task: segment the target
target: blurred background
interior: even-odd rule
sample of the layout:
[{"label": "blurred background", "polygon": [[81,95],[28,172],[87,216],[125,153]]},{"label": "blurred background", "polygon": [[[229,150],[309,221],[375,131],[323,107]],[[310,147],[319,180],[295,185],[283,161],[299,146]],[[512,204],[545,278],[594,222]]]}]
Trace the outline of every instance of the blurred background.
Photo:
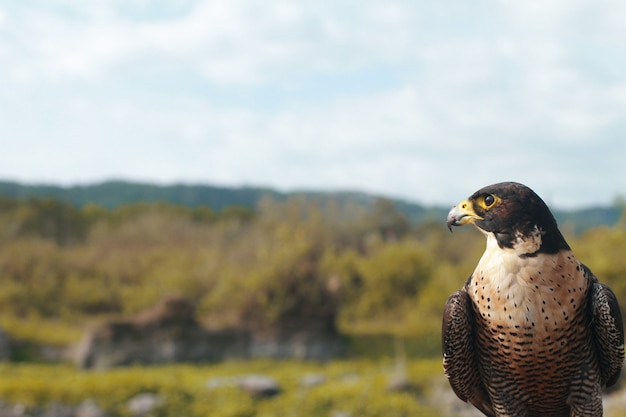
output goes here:
[{"label": "blurred background", "polygon": [[[75,416],[415,416],[477,415],[455,398],[443,376],[439,346],[441,314],[447,296],[464,283],[484,249],[483,237],[473,230],[447,231],[444,222],[448,208],[486,184],[512,180],[531,186],[549,204],[575,253],[626,303],[625,147],[626,107],[626,6],[616,2],[538,1],[418,2],[359,2],[145,1],[54,1],[0,2],[0,358],[0,415]],[[626,407],[626,394],[618,389],[606,394],[606,415],[619,417]]]}]

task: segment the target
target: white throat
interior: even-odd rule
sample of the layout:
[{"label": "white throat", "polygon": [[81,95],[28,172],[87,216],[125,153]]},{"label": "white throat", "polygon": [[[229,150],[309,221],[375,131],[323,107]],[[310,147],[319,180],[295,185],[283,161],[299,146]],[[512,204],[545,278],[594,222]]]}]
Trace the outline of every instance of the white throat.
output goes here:
[{"label": "white throat", "polygon": [[[544,326],[559,326],[563,316],[545,320],[544,311],[565,311],[570,307],[559,304],[563,293],[569,288],[579,289],[575,294],[570,295],[566,292],[567,300],[571,299],[580,305],[579,297],[584,297],[585,278],[579,263],[570,251],[563,251],[557,254],[549,254],[539,253],[533,256],[519,256],[536,252],[541,244],[541,234],[538,229],[530,237],[520,238],[513,248],[500,248],[495,237],[492,233],[487,235],[487,246],[473,274],[471,294],[484,317],[504,323],[530,324],[540,323]],[[489,305],[489,300],[495,300],[497,304]],[[500,310],[495,305],[507,306]]]}]

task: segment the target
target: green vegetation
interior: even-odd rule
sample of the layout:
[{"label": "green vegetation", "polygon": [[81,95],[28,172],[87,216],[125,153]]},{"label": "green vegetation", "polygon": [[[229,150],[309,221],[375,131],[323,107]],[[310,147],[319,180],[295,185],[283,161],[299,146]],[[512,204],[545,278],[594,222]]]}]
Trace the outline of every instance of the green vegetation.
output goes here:
[{"label": "green vegetation", "polygon": [[[0,398],[10,403],[18,403],[29,407],[56,402],[74,406],[89,398],[110,414],[117,416],[131,416],[127,404],[134,395],[153,392],[163,398],[163,404],[152,412],[150,416],[229,417],[295,416],[305,417],[326,416],[341,412],[360,417],[374,417],[443,416],[435,410],[441,406],[426,401],[426,396],[443,382],[440,373],[440,361],[413,361],[407,368],[407,376],[412,384],[408,391],[388,392],[388,384],[394,373],[393,364],[388,361],[374,361],[352,360],[322,364],[291,361],[287,362],[260,361],[232,362],[210,366],[177,365],[142,368],[128,368],[99,372],[82,372],[66,365],[0,364]],[[281,388],[281,394],[273,398],[257,399],[237,387],[237,379],[249,374],[261,374],[275,379]],[[308,386],[301,382],[306,375],[322,376],[319,384]]]},{"label": "green vegetation", "polygon": [[[80,371],[71,366],[59,364],[0,364],[0,394],[3,404],[19,404],[28,410],[48,407],[52,404],[76,406],[86,400],[91,400],[111,416],[130,417],[129,402],[136,395],[148,393],[157,395],[163,402],[145,416],[156,417],[270,417],[281,416],[314,417],[347,415],[355,417],[455,417],[464,405],[456,398],[442,375],[440,358],[409,361],[403,373],[409,384],[402,390],[390,390],[390,383],[398,374],[397,364],[389,360],[342,360],[324,364],[310,362],[261,360],[204,365],[183,364],[151,367],[131,367],[95,372]],[[238,387],[237,382],[246,375],[263,375],[273,378],[280,385],[281,393],[273,398],[256,398]],[[615,417],[625,415],[620,393],[605,397],[605,415]],[[304,384],[306,376],[315,376],[319,381],[315,384]]]},{"label": "green vegetation", "polygon": [[196,303],[200,320],[214,328],[242,324],[267,325],[288,317],[337,318],[341,330],[348,333],[382,333],[422,337],[431,341],[428,349],[432,350],[432,334],[438,330],[441,307],[448,293],[458,287],[469,271],[463,263],[476,261],[466,254],[479,254],[479,236],[462,232],[451,238],[443,224],[425,224],[415,230],[390,201],[378,200],[369,211],[295,197],[286,202],[264,199],[255,211],[233,206],[216,213],[207,207],[189,208],[161,203],[128,205],[112,210],[90,205],[79,208],[50,199],[0,200],[0,324],[16,336],[50,344],[63,344],[77,336],[80,326],[115,315],[130,314],[146,308],[168,293],[183,294]]},{"label": "green vegetation", "polygon": [[[85,325],[148,308],[165,294],[178,293],[196,302],[199,321],[214,328],[241,324],[265,326],[290,317],[311,317],[335,319],[341,332],[349,336],[355,352],[370,359],[344,360],[327,364],[259,361],[197,366],[182,365],[150,368],[129,368],[95,373],[81,372],[68,365],[20,363],[0,365],[0,398],[5,402],[33,405],[57,401],[73,405],[90,397],[113,415],[129,415],[124,405],[135,393],[156,392],[167,400],[155,415],[218,416],[326,416],[342,411],[354,416],[447,415],[429,399],[434,389],[444,383],[440,365],[439,337],[442,309],[448,295],[464,283],[484,249],[484,237],[469,228],[449,233],[443,222],[414,224],[389,200],[376,200],[369,208],[298,195],[284,201],[268,198],[261,200],[257,208],[225,207],[218,211],[204,206],[186,207],[163,203],[139,203],[111,209],[93,205],[78,207],[53,199],[0,199],[0,327],[25,343],[61,346],[77,341]],[[567,237],[578,257],[615,291],[619,300],[626,300],[626,217],[612,227],[600,227]],[[258,372],[275,377],[285,390],[279,397],[263,400],[253,399],[231,384],[210,390],[205,386],[209,378],[229,377]],[[387,392],[387,383],[395,369],[389,358],[395,354],[394,340],[406,339],[407,373],[414,386],[410,392]],[[327,383],[303,389],[297,381],[306,373],[324,373]]]},{"label": "green vegetation", "polygon": [[[189,208],[162,203],[146,203],[124,206],[112,210],[92,205],[79,208],[51,199],[0,199],[0,322],[10,333],[29,340],[59,345],[75,339],[84,325],[116,315],[129,314],[151,306],[164,295],[174,292],[188,297],[196,303],[200,321],[215,328],[245,323],[263,326],[291,316],[336,318],[340,329],[347,334],[389,334],[424,339],[424,349],[431,352],[439,331],[441,309],[448,295],[463,284],[484,248],[483,236],[470,229],[449,233],[442,222],[412,226],[390,200],[377,200],[370,210],[296,196],[285,202],[264,198],[255,211],[241,207],[228,207],[218,212],[206,207]],[[623,219],[614,227],[592,229],[583,234],[567,237],[581,260],[614,289],[619,299],[626,299],[625,266],[622,254],[626,246],[626,223]]]}]

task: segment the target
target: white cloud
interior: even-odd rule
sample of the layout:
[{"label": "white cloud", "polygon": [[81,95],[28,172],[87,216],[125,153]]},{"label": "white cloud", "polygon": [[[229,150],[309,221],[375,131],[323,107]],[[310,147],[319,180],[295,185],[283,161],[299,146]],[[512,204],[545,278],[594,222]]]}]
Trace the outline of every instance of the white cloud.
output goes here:
[{"label": "white cloud", "polygon": [[[567,190],[568,195],[553,194],[567,204],[581,204],[588,200],[576,187],[592,188],[608,201],[626,188],[626,176],[615,156],[624,146],[617,133],[626,123],[626,49],[625,6],[611,3],[490,1],[472,5],[405,2],[297,2],[282,0],[260,5],[245,0],[187,2],[175,9],[156,10],[146,1],[97,3],[51,1],[38,8],[17,4],[0,9],[0,56],[3,62],[0,72],[0,112],[7,118],[0,126],[0,141],[9,148],[0,167],[0,176],[26,179],[93,180],[112,176],[160,180],[185,180],[259,184],[289,188],[355,188],[412,198],[430,203],[451,203],[488,182],[518,179],[556,190]],[[26,151],[36,143],[42,151],[36,155]]]}]

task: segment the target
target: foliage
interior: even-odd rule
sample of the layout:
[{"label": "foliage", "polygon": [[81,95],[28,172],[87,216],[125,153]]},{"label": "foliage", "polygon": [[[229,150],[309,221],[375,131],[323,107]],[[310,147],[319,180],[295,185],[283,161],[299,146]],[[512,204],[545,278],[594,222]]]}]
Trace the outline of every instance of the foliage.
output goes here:
[{"label": "foliage", "polygon": [[[284,415],[310,417],[342,412],[361,417],[396,416],[439,416],[434,404],[427,402],[424,396],[432,389],[433,381],[441,382],[440,365],[439,360],[415,361],[407,364],[406,373],[413,386],[410,392],[388,392],[387,386],[395,370],[391,362],[354,360],[321,364],[298,362],[255,361],[251,362],[232,362],[209,366],[176,365],[145,368],[136,367],[96,372],[82,372],[66,365],[0,364],[0,398],[9,403],[20,403],[28,407],[43,406],[52,402],[75,405],[89,398],[113,416],[129,416],[127,405],[129,399],[140,393],[154,393],[164,398],[164,404],[153,412],[154,416],[222,417],[243,416],[257,417]],[[262,374],[274,378],[282,389],[281,395],[268,399],[256,399],[237,387],[237,380],[247,374]],[[302,378],[307,375],[317,375],[323,377],[318,385],[308,386],[302,384]]]},{"label": "foliage", "polygon": [[[145,415],[155,417],[265,417],[282,416],[311,417],[343,415],[358,417],[404,417],[419,416],[445,417],[459,415],[464,404],[454,396],[443,376],[440,359],[409,361],[400,371],[396,363],[386,360],[361,360],[339,361],[323,364],[308,362],[263,360],[195,366],[185,364],[151,367],[133,367],[94,372],[81,371],[66,365],[0,363],[0,394],[3,404],[21,404],[27,411],[36,408],[44,409],[51,404],[77,405],[89,398],[109,415],[117,417],[131,417],[128,401],[138,394],[152,393],[161,397],[164,403]],[[249,374],[266,375],[276,380],[282,391],[278,396],[258,400],[237,387],[237,380]],[[622,390],[605,397],[606,416],[623,416]],[[401,391],[389,391],[389,382],[402,372],[409,382],[408,389]],[[319,377],[317,385],[305,385],[302,381],[308,375]]]},{"label": "foliage", "polygon": [[[46,345],[54,347],[62,348],[78,341],[82,335],[84,330],[84,323],[78,323],[65,320],[53,319],[49,319],[39,316],[33,314],[25,317],[17,317],[13,315],[3,314],[0,318],[0,327],[16,339],[22,341],[26,341],[35,346],[42,345]],[[22,352],[18,351],[13,354],[21,360]],[[38,355],[27,355],[36,357]]]},{"label": "foliage", "polygon": [[601,227],[589,231],[575,239],[572,239],[570,243],[579,260],[588,266],[600,281],[608,285],[616,294],[622,305],[622,314],[626,314],[626,258],[624,254],[626,250],[626,212],[616,226],[612,228]]},{"label": "foliage", "polygon": [[[442,307],[448,295],[464,283],[484,249],[484,237],[469,228],[450,234],[442,222],[411,225],[389,200],[374,201],[370,207],[343,205],[333,200],[296,196],[284,201],[264,198],[255,211],[242,207],[229,207],[217,212],[208,207],[190,208],[163,203],[143,203],[111,209],[90,205],[79,208],[50,199],[0,200],[0,322],[11,334],[33,341],[58,345],[76,338],[82,325],[110,317],[133,313],[152,305],[161,297],[172,292],[184,295],[196,303],[199,319],[213,328],[240,324],[263,326],[293,317],[311,317],[334,320],[343,333],[402,335],[423,338],[425,351],[432,352],[439,333]],[[568,238],[580,260],[589,265],[600,279],[611,286],[620,300],[626,300],[624,252],[626,248],[625,220],[614,226],[594,229]]]},{"label": "foliage", "polygon": [[[41,406],[52,401],[74,405],[89,397],[114,416],[128,416],[127,402],[135,393],[154,392],[166,398],[163,406],[151,414],[157,416],[265,417],[278,415],[313,416],[347,413],[354,416],[452,415],[428,399],[443,380],[439,355],[441,311],[448,295],[463,285],[484,249],[484,236],[469,228],[449,233],[442,222],[413,224],[389,201],[374,202],[368,207],[297,195],[284,201],[265,197],[255,211],[245,207],[215,209],[203,206],[191,208],[162,203],[141,203],[110,209],[93,205],[79,208],[50,199],[0,200],[0,326],[14,337],[31,343],[61,346],[77,341],[85,325],[113,316],[133,313],[150,306],[167,293],[179,293],[196,302],[199,320],[212,327],[242,324],[261,326],[296,316],[333,319],[362,356],[380,359],[341,361],[324,364],[262,361],[195,366],[183,365],[148,368],[130,368],[94,373],[78,371],[68,365],[0,364],[0,398],[7,402]],[[601,227],[566,236],[579,259],[613,289],[623,304],[626,300],[626,216],[613,227]],[[238,390],[232,379],[248,373],[267,374],[277,379],[285,391],[273,399],[258,400]],[[429,359],[409,361],[405,370],[413,384],[412,391],[387,393],[388,380],[398,370],[388,359],[406,337],[406,357]],[[307,373],[322,373],[327,381],[316,387],[302,387],[298,380]],[[207,380],[232,382],[207,389]]]}]

